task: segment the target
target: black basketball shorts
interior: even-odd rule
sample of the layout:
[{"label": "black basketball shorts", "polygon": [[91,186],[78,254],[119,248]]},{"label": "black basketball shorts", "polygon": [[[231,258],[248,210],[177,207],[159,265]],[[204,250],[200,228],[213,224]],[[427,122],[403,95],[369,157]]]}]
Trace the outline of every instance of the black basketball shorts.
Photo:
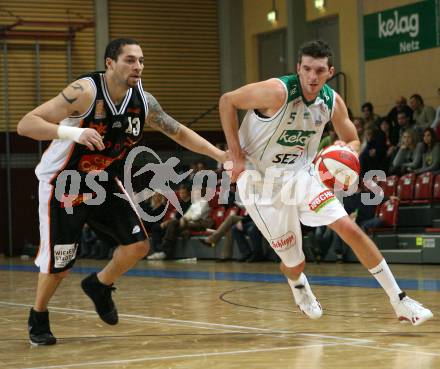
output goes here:
[{"label": "black basketball shorts", "polygon": [[[120,245],[128,245],[144,240],[148,237],[142,222],[132,202],[127,199],[128,197],[119,180],[109,179],[109,185],[105,187],[106,193],[104,202],[99,205],[89,205],[84,202],[85,198],[81,194],[73,199],[71,205],[58,201],[55,195],[55,186],[40,181],[39,190],[40,247],[35,262],[42,273],[58,273],[72,268],[75,262],[82,230],[85,222],[99,234],[104,233],[110,236]],[[115,193],[125,194],[124,198],[115,195]]]}]

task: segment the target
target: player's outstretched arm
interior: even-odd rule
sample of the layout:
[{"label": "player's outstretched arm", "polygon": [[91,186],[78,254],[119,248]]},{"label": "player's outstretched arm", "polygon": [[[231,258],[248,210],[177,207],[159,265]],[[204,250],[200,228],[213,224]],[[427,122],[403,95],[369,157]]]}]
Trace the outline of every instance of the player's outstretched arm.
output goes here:
[{"label": "player's outstretched arm", "polygon": [[85,113],[89,108],[93,101],[94,97],[94,91],[90,82],[83,80],[78,80],[68,85],[59,95],[44,103],[25,115],[19,122],[17,127],[17,131],[19,135],[30,137],[36,140],[69,139],[87,146],[93,151],[95,147],[101,150],[104,149],[101,136],[96,130],[87,128],[85,129],[77,127],[62,127],[57,124],[64,119],[71,116],[78,116]]},{"label": "player's outstretched arm", "polygon": [[335,93],[336,99],[333,115],[331,120],[334,128],[337,134],[339,139],[344,142],[355,151],[359,153],[360,147],[360,143],[355,126],[354,125],[349,118],[347,109],[345,103],[339,95]]},{"label": "player's outstretched arm", "polygon": [[164,112],[161,106],[152,94],[145,92],[147,98],[149,111],[146,119],[146,123],[153,128],[162,132],[173,140],[189,150],[208,156],[219,162],[226,162],[226,153],[216,147],[192,130],[186,127]]}]

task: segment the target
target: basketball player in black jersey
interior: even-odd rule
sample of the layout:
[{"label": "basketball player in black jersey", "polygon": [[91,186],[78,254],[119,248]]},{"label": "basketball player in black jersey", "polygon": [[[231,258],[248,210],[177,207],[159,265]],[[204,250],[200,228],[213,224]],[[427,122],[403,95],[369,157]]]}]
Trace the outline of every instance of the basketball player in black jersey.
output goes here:
[{"label": "basketball player in black jersey", "polygon": [[[187,149],[210,157],[219,162],[225,162],[226,153],[218,149],[193,131],[179,123],[163,111],[156,99],[142,89],[143,53],[137,41],[130,39],[117,39],[108,44],[105,54],[105,72],[95,72],[78,79],[66,87],[59,95],[37,107],[22,118],[17,127],[18,134],[38,140],[53,140],[36,169],[39,185],[40,248],[35,263],[40,269],[35,302],[29,317],[30,342],[35,345],[55,345],[56,340],[49,327],[48,304],[60,283],[74,264],[81,231],[85,222],[99,232],[103,232],[115,239],[120,246],[115,251],[112,259],[100,272],[91,274],[80,283],[84,291],[92,300],[101,319],[111,325],[118,323],[117,311],[111,296],[114,281],[132,267],[149,252],[148,238],[141,221],[128,201],[114,194],[125,192],[119,177],[126,155],[142,139],[144,124],[160,131]],[[84,186],[86,176],[91,173],[105,173],[99,183],[106,192],[105,201],[99,205],[90,205],[92,192]],[[67,170],[78,173],[80,181],[79,194],[75,196],[57,194],[57,185]]]}]

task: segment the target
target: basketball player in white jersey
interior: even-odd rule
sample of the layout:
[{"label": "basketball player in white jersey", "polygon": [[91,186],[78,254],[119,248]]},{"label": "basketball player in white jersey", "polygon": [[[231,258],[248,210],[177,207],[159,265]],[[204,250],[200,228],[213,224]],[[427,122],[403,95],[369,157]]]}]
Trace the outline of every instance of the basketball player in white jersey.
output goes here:
[{"label": "basketball player in white jersey", "polygon": [[[141,76],[144,67],[142,50],[138,43],[131,39],[116,39],[107,45],[105,56],[106,72],[93,72],[70,84],[57,96],[36,108],[24,116],[18,124],[18,133],[36,140],[53,140],[36,169],[39,185],[40,248],[35,262],[40,269],[35,303],[30,312],[28,324],[31,344],[48,345],[56,343],[49,324],[48,305],[58,286],[75,262],[80,234],[86,221],[95,231],[107,234],[121,245],[115,250],[112,260],[98,273],[93,273],[82,281],[81,285],[85,293],[91,298],[100,317],[105,322],[114,326],[118,321],[117,310],[111,296],[115,280],[132,267],[149,252],[148,238],[142,223],[133,206],[116,194],[126,194],[120,178],[125,159],[132,148],[142,140],[144,123],[162,132],[178,143],[190,150],[209,156],[218,162],[224,162],[226,153],[215,147],[196,133],[182,125],[164,112],[155,98],[143,90]],[[57,179],[68,169],[80,175],[81,183],[79,194],[67,205],[56,196]],[[87,205],[86,194],[94,193],[83,183],[89,173],[104,173],[109,177],[100,183],[106,192],[105,201],[99,205]],[[71,214],[65,211],[67,206]]]},{"label": "basketball player in white jersey", "polygon": [[[325,83],[334,73],[331,48],[324,42],[319,40],[306,43],[298,51],[297,74],[246,85],[221,97],[219,110],[233,165],[232,172],[232,181],[237,181],[240,198],[246,200],[246,208],[254,221],[281,259],[280,269],[285,275],[293,293],[294,298],[301,311],[310,318],[317,319],[322,316],[322,308],[312,291],[304,273],[305,259],[303,252],[300,222],[309,226],[327,225],[333,230],[350,246],[361,262],[374,276],[386,292],[399,320],[403,322],[409,321],[414,325],[419,325],[433,316],[432,312],[407,296],[399,287],[386,262],[374,243],[349,217],[333,193],[321,184],[312,166],[325,124],[331,120],[342,145],[346,145],[355,152],[359,151],[360,143],[354,126],[348,116],[347,109],[341,97]],[[282,191],[287,183],[294,191],[296,205],[289,205],[283,200]],[[267,183],[263,182],[270,174],[274,178],[271,196],[267,197]],[[248,110],[239,129],[237,109]]]}]

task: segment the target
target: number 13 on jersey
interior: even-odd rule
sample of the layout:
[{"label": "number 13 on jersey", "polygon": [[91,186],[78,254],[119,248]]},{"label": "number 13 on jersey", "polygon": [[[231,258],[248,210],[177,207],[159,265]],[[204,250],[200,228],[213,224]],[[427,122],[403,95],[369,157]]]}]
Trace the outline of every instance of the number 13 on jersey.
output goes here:
[{"label": "number 13 on jersey", "polygon": [[139,117],[134,117],[132,120],[132,117],[128,116],[128,127],[125,131],[125,133],[131,134],[135,136],[138,136],[140,132],[140,121]]}]

